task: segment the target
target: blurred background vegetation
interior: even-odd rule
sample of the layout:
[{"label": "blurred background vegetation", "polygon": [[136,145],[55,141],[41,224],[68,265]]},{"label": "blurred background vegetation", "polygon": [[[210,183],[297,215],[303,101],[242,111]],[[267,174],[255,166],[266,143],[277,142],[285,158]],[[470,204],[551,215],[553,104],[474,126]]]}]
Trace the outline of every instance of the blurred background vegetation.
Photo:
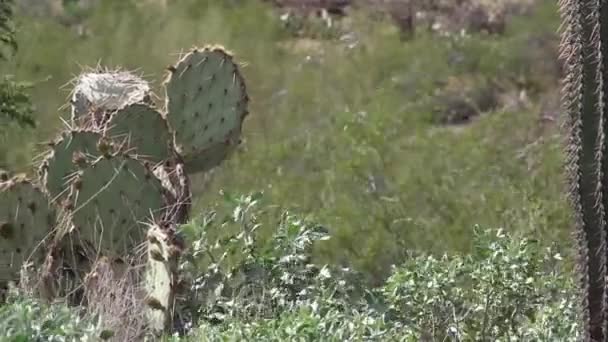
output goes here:
[{"label": "blurred background vegetation", "polygon": [[[374,0],[362,1],[329,20],[313,10],[281,8],[266,0],[201,0],[155,1],[150,0],[58,1],[18,0],[15,21],[18,46],[15,56],[0,64],[0,72],[31,84],[25,91],[31,98],[36,126],[17,129],[1,123],[0,166],[16,172],[28,172],[47,140],[52,139],[69,114],[68,98],[71,80],[86,67],[119,67],[141,73],[160,93],[165,67],[174,62],[178,54],[194,45],[221,44],[234,53],[242,68],[251,98],[251,114],[244,125],[244,143],[238,153],[210,174],[193,177],[196,212],[222,209],[222,193],[246,193],[262,191],[271,203],[267,211],[297,210],[328,227],[333,239],[318,247],[314,255],[323,262],[356,267],[374,284],[382,283],[394,264],[403,262],[416,253],[470,252],[474,226],[503,228],[516,236],[532,236],[545,246],[557,243],[569,260],[571,240],[569,210],[563,194],[561,139],[559,135],[559,88],[560,66],[557,56],[559,18],[555,1],[542,0],[480,1],[467,12],[451,11],[447,1],[420,1],[420,13],[397,12],[397,7],[373,5]],[[411,19],[425,24],[409,26]]]}]

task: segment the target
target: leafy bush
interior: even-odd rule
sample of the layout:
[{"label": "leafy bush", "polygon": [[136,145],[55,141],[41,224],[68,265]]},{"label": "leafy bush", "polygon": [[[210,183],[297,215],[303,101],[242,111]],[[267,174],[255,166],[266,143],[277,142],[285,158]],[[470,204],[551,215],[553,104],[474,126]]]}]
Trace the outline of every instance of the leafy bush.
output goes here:
[{"label": "leafy bush", "polygon": [[314,243],[329,239],[328,230],[324,227],[295,216],[288,212],[283,212],[278,219],[276,230],[270,231],[270,237],[264,237],[263,228],[259,222],[260,216],[268,216],[270,212],[260,208],[261,193],[238,197],[226,196],[227,203],[234,207],[220,220],[217,212],[212,212],[182,228],[192,242],[192,249],[183,259],[182,272],[188,276],[189,294],[184,301],[191,325],[200,319],[215,324],[234,319],[249,321],[257,319],[274,319],[284,312],[296,309],[303,303],[323,295],[325,291],[332,291],[334,296],[339,292],[344,297],[357,292],[355,285],[362,283],[351,270],[315,265],[312,260]]},{"label": "leafy bush", "polygon": [[476,228],[475,233],[475,247],[472,254],[464,256],[445,256],[438,258],[431,256],[422,256],[411,259],[395,270],[381,291],[389,306],[389,311],[394,320],[401,323],[406,334],[419,338],[425,336],[438,340],[453,338],[457,340],[568,340],[577,338],[576,310],[573,285],[568,274],[560,268],[561,255],[549,248],[542,251],[537,242],[526,238],[514,239],[500,230],[483,230]]},{"label": "leafy bush", "polygon": [[[19,127],[35,127],[36,123],[32,117],[33,109],[29,95],[25,92],[31,85],[24,83],[15,81],[11,75],[3,75],[0,79],[0,145],[6,145],[4,141],[8,141],[6,135],[10,128]],[[13,12],[14,0],[3,0],[0,4],[0,60],[8,61],[16,51],[18,46],[15,36],[15,30],[13,20]],[[8,148],[2,147],[0,150],[0,167],[6,166],[4,161]]]},{"label": "leafy bush", "polygon": [[[0,124],[6,125],[9,122],[16,122],[23,125],[35,126],[35,121],[30,117],[32,110],[29,96],[25,94],[24,90],[29,86],[23,83],[18,83],[13,80],[11,76],[4,76],[0,83]],[[7,60],[11,58],[16,51],[18,47],[15,35],[15,30],[13,21],[14,9],[13,11],[14,0],[3,0],[0,4],[0,60]]]},{"label": "leafy bush", "polygon": [[[393,268],[390,277],[375,287],[365,282],[355,270],[335,265],[321,265],[313,259],[314,249],[329,239],[328,229],[310,220],[265,204],[260,193],[237,197],[225,195],[225,205],[181,227],[191,244],[181,265],[184,286],[177,307],[182,336],[165,337],[167,340],[184,341],[262,340],[267,341],[292,340],[325,341],[364,340],[382,341],[461,340],[573,341],[579,338],[575,290],[571,275],[558,251],[541,246],[537,241],[522,237],[514,238],[502,230],[474,229],[473,253],[464,255],[410,255],[406,262]],[[57,304],[48,305],[11,291],[8,303],[0,308],[0,331],[11,341],[61,341],[112,336],[112,332],[103,329],[98,317]],[[261,225],[273,221],[276,225]]]},{"label": "leafy bush", "polygon": [[107,337],[110,332],[100,331],[94,319],[79,317],[77,312],[63,304],[54,304],[48,305],[27,296],[23,296],[13,289],[9,294],[7,302],[0,307],[0,335],[2,341],[19,342],[32,342],[93,341]]},{"label": "leafy bush", "polygon": [[7,125],[10,123],[15,123],[21,126],[35,127],[36,124],[31,115],[33,110],[29,95],[25,92],[30,86],[29,84],[21,82],[16,82],[12,76],[8,75],[0,80],[0,124]]},{"label": "leafy bush", "polygon": [[536,341],[575,340],[579,337],[574,286],[560,254],[552,248],[544,248],[536,241],[525,238],[513,238],[502,230],[474,229],[474,251],[466,255],[413,255],[403,264],[394,268],[390,277],[379,288],[365,284],[355,271],[330,265],[318,265],[311,259],[314,245],[330,238],[325,228],[286,212],[279,215],[276,230],[270,230],[259,223],[264,216],[272,216],[275,211],[261,205],[261,196],[257,194],[235,198],[227,196],[228,214],[219,219],[217,210],[182,228],[195,242],[182,269],[189,277],[191,295],[182,301],[189,338],[211,340],[282,340],[287,339],[340,341],[345,340],[532,340]]}]

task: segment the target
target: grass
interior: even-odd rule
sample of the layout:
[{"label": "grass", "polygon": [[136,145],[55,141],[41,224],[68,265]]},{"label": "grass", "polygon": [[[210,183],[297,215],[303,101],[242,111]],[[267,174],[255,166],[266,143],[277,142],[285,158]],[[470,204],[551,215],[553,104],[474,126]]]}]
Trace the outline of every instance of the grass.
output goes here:
[{"label": "grass", "polygon": [[[356,13],[347,24],[356,45],[341,40],[292,39],[276,15],[258,1],[240,1],[238,6],[211,1],[183,1],[164,10],[151,6],[139,9],[122,0],[110,0],[95,12],[87,14],[84,24],[90,34],[84,37],[48,18],[19,17],[18,41],[21,47],[14,62],[3,67],[21,79],[37,82],[31,93],[40,127],[29,133],[14,133],[6,159],[13,170],[24,171],[31,167],[31,158],[42,149],[37,143],[52,138],[63,125],[59,117],[68,118],[65,106],[69,89],[64,86],[86,66],[101,65],[139,71],[153,83],[160,97],[164,68],[176,60],[176,54],[194,45],[221,44],[233,52],[241,63],[251,97],[251,113],[244,126],[245,143],[241,151],[206,178],[200,175],[192,178],[197,211],[216,208],[220,191],[245,193],[263,191],[273,202],[309,215],[330,228],[334,239],[315,253],[321,261],[342,264],[352,264],[376,284],[389,274],[391,264],[402,262],[415,252],[466,252],[472,248],[471,228],[478,224],[485,227],[502,227],[515,234],[530,234],[547,246],[555,242],[567,249],[571,242],[569,211],[563,196],[561,141],[557,125],[541,121],[542,100],[557,90],[559,73],[555,45],[559,20],[554,2],[542,2],[533,14],[510,22],[506,33],[500,37],[477,34],[466,37],[441,38],[422,32],[412,41],[400,43],[398,31],[388,22],[370,22],[363,13]],[[494,106],[466,125],[438,125],[437,118],[444,110],[444,91],[467,89],[477,95],[479,86],[513,101],[522,92],[528,97],[519,104]],[[456,92],[457,99],[467,96]]]}]

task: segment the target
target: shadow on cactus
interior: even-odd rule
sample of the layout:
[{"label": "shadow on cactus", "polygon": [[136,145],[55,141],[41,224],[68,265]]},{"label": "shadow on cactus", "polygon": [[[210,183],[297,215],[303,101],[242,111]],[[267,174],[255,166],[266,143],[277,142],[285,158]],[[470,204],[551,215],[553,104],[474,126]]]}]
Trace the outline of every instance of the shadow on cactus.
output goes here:
[{"label": "shadow on cactus", "polygon": [[176,228],[189,220],[191,197],[188,175],[209,171],[227,158],[239,143],[243,121],[247,115],[248,98],[244,80],[231,54],[218,46],[191,49],[169,70],[163,107],[155,106],[149,84],[137,75],[121,70],[89,70],[76,78],[70,102],[72,115],[68,130],[60,133],[55,141],[51,142],[38,167],[36,180],[3,175],[0,181],[0,284],[23,281],[24,269],[30,270],[26,277],[37,294],[47,300],[65,296],[73,305],[99,302],[99,280],[102,273],[119,287],[130,282],[119,281],[135,275],[137,291],[133,292],[134,307],[145,307],[143,318],[147,330],[157,334],[171,329],[175,296],[179,275],[179,259],[186,246]]}]

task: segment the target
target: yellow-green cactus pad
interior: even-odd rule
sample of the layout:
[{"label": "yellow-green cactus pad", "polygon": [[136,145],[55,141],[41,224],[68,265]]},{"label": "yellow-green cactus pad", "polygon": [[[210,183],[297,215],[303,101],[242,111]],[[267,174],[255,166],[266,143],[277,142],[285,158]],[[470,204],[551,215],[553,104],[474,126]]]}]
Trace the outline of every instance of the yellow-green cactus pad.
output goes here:
[{"label": "yellow-green cactus pad", "polygon": [[138,159],[148,160],[156,164],[172,158],[172,137],[165,120],[158,111],[145,104],[131,104],[115,112],[111,117],[105,130],[105,135],[116,143],[122,150],[127,152]]},{"label": "yellow-green cactus pad", "polygon": [[174,132],[176,149],[182,156],[188,173],[203,172],[216,166],[229,155],[239,143],[243,121],[247,114],[248,97],[244,80],[232,56],[220,47],[206,47],[202,49],[194,49],[187,54],[174,66],[169,68],[170,74],[165,86],[166,90],[166,99],[167,119]]},{"label": "yellow-green cactus pad", "polygon": [[53,230],[56,218],[56,214],[44,193],[25,178],[13,178],[6,181],[0,182],[0,283],[19,279],[19,273],[25,260],[41,261],[43,257],[43,242]]},{"label": "yellow-green cactus pad", "polygon": [[[101,134],[94,131],[79,130],[64,132],[58,141],[52,144],[52,148],[42,165],[39,171],[43,183],[53,202],[57,202],[66,197],[69,190],[69,184],[70,180],[78,169],[93,161],[103,154],[104,146],[100,142],[102,138]],[[111,147],[106,145],[108,149]]]},{"label": "yellow-green cactus pad", "polygon": [[128,252],[132,252],[134,247],[145,240],[147,223],[161,219],[165,203],[164,191],[160,181],[154,176],[150,170],[137,160],[122,155],[101,158],[93,164],[79,172],[78,176],[71,181],[71,193],[67,208],[71,215],[73,227],[73,232],[80,246],[92,246],[95,252],[104,255],[121,256]]},{"label": "yellow-green cactus pad", "polygon": [[146,265],[144,281],[144,288],[146,295],[145,301],[147,306],[146,314],[149,326],[154,332],[162,332],[170,326],[173,316],[173,310],[177,277],[177,273],[179,256],[183,247],[177,241],[174,230],[169,228],[162,228],[156,225],[152,225],[148,231],[147,240],[148,259]]}]

